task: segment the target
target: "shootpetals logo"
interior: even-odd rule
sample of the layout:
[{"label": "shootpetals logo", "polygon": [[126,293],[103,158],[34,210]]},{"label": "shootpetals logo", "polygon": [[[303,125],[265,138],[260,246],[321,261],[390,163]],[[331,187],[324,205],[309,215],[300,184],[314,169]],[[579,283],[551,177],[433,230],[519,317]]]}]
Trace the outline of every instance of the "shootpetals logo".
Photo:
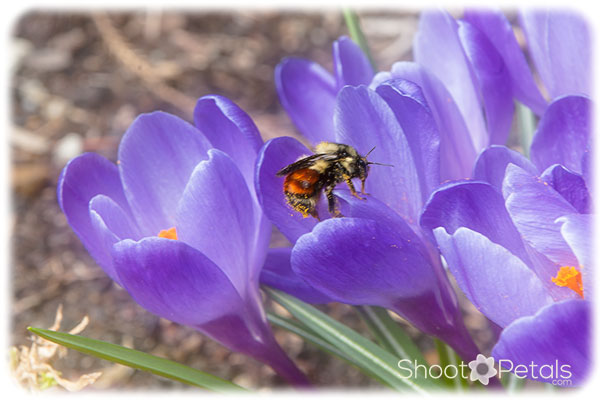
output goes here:
[{"label": "shootpetals logo", "polygon": [[415,360],[401,359],[397,364],[402,373],[404,378],[412,379],[421,377],[435,379],[443,378],[454,379],[459,376],[466,380],[477,381],[484,385],[488,385],[493,377],[497,375],[501,379],[504,373],[513,373],[517,379],[522,379],[526,378],[551,383],[558,386],[572,386],[572,374],[570,365],[561,363],[557,360],[552,364],[538,364],[533,361],[526,365],[513,363],[513,361],[505,359],[494,360],[494,358],[479,354],[475,359],[467,364],[462,360],[458,365],[450,364],[443,367],[435,364],[428,366],[420,363]]},{"label": "shootpetals logo", "polygon": [[483,385],[488,385],[489,379],[497,374],[497,371],[494,366],[495,361],[493,357],[487,358],[481,354],[478,354],[477,358],[469,363],[468,365],[471,370],[470,376],[470,380],[473,381],[479,380]]}]

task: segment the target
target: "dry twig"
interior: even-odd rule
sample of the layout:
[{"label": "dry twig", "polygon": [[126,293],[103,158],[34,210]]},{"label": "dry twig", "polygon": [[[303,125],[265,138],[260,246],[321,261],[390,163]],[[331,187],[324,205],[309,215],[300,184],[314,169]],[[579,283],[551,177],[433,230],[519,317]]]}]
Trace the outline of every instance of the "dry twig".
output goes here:
[{"label": "dry twig", "polygon": [[155,70],[153,66],[135,52],[126,40],[112,24],[108,15],[101,13],[96,13],[92,18],[102,38],[110,52],[132,72],[137,76],[147,85],[149,90],[163,100],[171,103],[180,108],[187,113],[192,113],[196,103],[195,99],[181,92],[166,84],[160,76]]}]

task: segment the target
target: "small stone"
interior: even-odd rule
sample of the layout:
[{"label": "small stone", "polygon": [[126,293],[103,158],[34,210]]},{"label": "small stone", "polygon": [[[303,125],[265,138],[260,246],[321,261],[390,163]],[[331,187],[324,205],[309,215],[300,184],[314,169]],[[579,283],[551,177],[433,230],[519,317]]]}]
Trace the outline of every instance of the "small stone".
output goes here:
[{"label": "small stone", "polygon": [[37,196],[44,187],[49,179],[49,168],[43,163],[29,163],[25,164],[18,164],[13,167],[12,172],[12,182],[14,191],[19,195],[25,198],[31,198]]},{"label": "small stone", "polygon": [[45,117],[50,120],[60,118],[64,116],[68,111],[70,107],[69,103],[65,100],[57,97],[52,97],[48,102],[44,108],[43,112]]},{"label": "small stone", "polygon": [[26,66],[34,70],[46,72],[63,70],[71,64],[72,60],[71,54],[69,52],[57,49],[48,48],[29,53],[23,60]]},{"label": "small stone", "polygon": [[58,34],[51,39],[48,44],[48,47],[60,50],[67,51],[71,52],[81,47],[85,44],[86,40],[86,35],[85,31],[81,28],[75,28],[63,33]]},{"label": "small stone", "polygon": [[29,153],[34,154],[41,155],[46,153],[49,149],[49,144],[47,140],[42,136],[28,130],[17,127],[13,127],[12,134],[10,138],[11,143],[14,147],[22,150]]},{"label": "small stone", "polygon": [[75,133],[68,133],[56,143],[54,150],[53,157],[55,164],[61,167],[65,165],[68,161],[75,157],[79,155],[83,152],[83,139],[79,134]]},{"label": "small stone", "polygon": [[25,110],[30,111],[34,111],[38,109],[50,96],[46,88],[40,80],[34,79],[28,79],[23,82],[19,87],[19,91],[22,99],[22,105]]},{"label": "small stone", "polygon": [[11,62],[11,70],[18,68],[21,64],[24,58],[33,50],[33,46],[31,42],[25,39],[17,38],[12,41],[11,45],[12,57],[8,57]]}]

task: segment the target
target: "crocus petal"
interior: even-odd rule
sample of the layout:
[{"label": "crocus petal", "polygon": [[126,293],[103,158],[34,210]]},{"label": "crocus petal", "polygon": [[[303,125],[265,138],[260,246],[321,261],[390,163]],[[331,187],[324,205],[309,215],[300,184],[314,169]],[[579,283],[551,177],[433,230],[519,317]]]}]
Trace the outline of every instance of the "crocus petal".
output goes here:
[{"label": "crocus petal", "polygon": [[248,212],[254,214],[256,218],[256,244],[254,245],[256,257],[252,263],[252,280],[257,282],[265,251],[269,242],[269,231],[271,227],[268,220],[263,214],[255,192],[255,169],[257,156],[263,142],[259,132],[251,118],[241,108],[225,97],[214,95],[203,97],[198,101],[194,112],[195,124],[209,140],[214,148],[221,150],[230,156],[244,177],[250,194],[256,200]]},{"label": "crocus petal", "polygon": [[417,63],[407,62],[398,62],[393,65],[391,72],[391,78],[404,79],[416,83],[421,89],[432,112],[439,129],[440,137],[441,167],[441,181],[469,177],[477,154],[465,122],[456,103],[449,92],[438,78]]},{"label": "crocus petal", "polygon": [[526,60],[525,56],[516,39],[512,26],[503,13],[499,10],[487,10],[480,9],[476,10],[465,10],[463,18],[481,31],[495,47],[503,59],[505,65],[511,77],[511,87],[515,97],[530,108],[538,115],[543,114],[546,103],[535,83],[534,77]]},{"label": "crocus petal", "polygon": [[270,140],[265,144],[258,155],[256,173],[256,191],[264,211],[269,220],[293,243],[302,235],[310,231],[317,222],[314,218],[303,218],[302,214],[294,210],[287,204],[283,189],[284,178],[275,175],[278,171],[302,157],[312,154],[310,150],[294,138],[288,137],[279,137]]},{"label": "crocus petal", "polygon": [[366,154],[375,146],[375,150],[371,154],[371,159],[383,163],[392,164],[394,167],[376,166],[371,168],[366,184],[366,192],[384,202],[399,213],[410,223],[416,223],[418,213],[422,204],[419,179],[408,142],[395,116],[388,105],[378,94],[364,86],[356,87],[347,86],[339,92],[335,114],[336,138],[338,142],[351,145],[361,154]]},{"label": "crocus petal", "polygon": [[593,215],[571,214],[556,219],[556,223],[561,224],[561,234],[568,244],[577,258],[582,274],[582,279],[584,287],[584,297],[589,298],[593,296],[593,291],[594,277],[592,273],[593,264],[592,255],[592,244],[593,238],[592,233]]},{"label": "crocus petal", "polygon": [[200,162],[193,172],[178,205],[176,224],[178,238],[204,254],[223,270],[243,297],[249,283],[251,271],[261,267],[254,258],[255,253],[265,253],[268,247],[255,250],[253,237],[257,234],[253,210],[253,200],[246,186],[243,176],[229,156],[217,149],[210,149],[208,160]]},{"label": "crocus petal", "polygon": [[589,191],[583,177],[566,169],[564,166],[557,164],[551,166],[541,174],[541,179],[553,188],[580,213],[589,213],[591,201]]},{"label": "crocus petal", "polygon": [[59,204],[65,215],[70,225],[94,259],[111,277],[115,278],[111,256],[91,221],[89,206],[90,201],[97,195],[105,195],[112,199],[123,209],[126,214],[130,214],[130,209],[124,195],[117,166],[99,155],[92,153],[85,153],[71,160],[64,168],[59,179],[57,187],[57,195]]},{"label": "crocus petal", "polygon": [[587,186],[591,188],[592,186],[591,165],[591,153],[590,151],[586,151],[583,156],[581,162],[581,172]]},{"label": "crocus petal", "polygon": [[520,317],[534,314],[537,310],[553,301],[534,272],[517,257],[503,247],[493,242],[481,234],[463,227],[459,228],[451,235],[446,232],[445,228],[441,227],[433,231],[442,254],[446,261],[459,286],[473,304],[488,318],[497,324],[503,327]]},{"label": "crocus petal", "polygon": [[[426,329],[430,334],[434,330],[431,326],[440,324],[448,317],[440,315],[448,304],[437,304],[439,285],[438,279],[428,259],[424,255],[421,242],[409,240],[401,236],[391,227],[376,220],[356,218],[334,218],[322,222],[316,226],[312,232],[299,238],[292,251],[291,262],[293,271],[312,286],[336,300],[345,303],[359,305],[377,305],[389,308],[393,307],[421,329]],[[429,323],[422,317],[427,314],[432,318]],[[451,302],[448,297],[443,302]]]},{"label": "crocus petal", "polygon": [[[501,191],[507,165],[511,163],[524,169],[534,176],[537,175],[537,169],[530,161],[518,153],[503,146],[492,146],[482,152],[475,164],[474,178],[487,181]],[[556,300],[566,299],[568,297],[574,297],[575,293],[567,289],[556,286],[550,279],[558,273],[558,266],[536,250],[526,246],[524,248],[529,258],[523,258],[542,281],[544,285],[552,297]]]},{"label": "crocus petal", "polygon": [[[90,219],[93,227],[96,231],[97,237],[97,246],[104,246],[107,257],[111,257],[111,253],[113,245],[121,240],[128,239],[138,240],[142,238],[136,225],[131,216],[126,213],[117,203],[110,198],[104,195],[97,195],[91,200],[89,205]],[[119,279],[114,269],[112,262],[104,268],[105,272],[114,280],[119,283]]]},{"label": "crocus petal", "polygon": [[369,87],[374,90],[380,85],[384,83],[389,80],[395,79],[391,71],[381,71],[376,73],[370,83]]},{"label": "crocus petal", "polygon": [[244,307],[244,303],[229,279],[222,270],[200,252],[179,240],[151,237],[137,242],[130,240],[121,241],[114,246],[113,253],[116,271],[123,285],[137,303],[149,311],[164,318],[185,325],[198,326],[226,315],[239,313]]},{"label": "crocus petal", "polygon": [[[200,252],[181,241],[152,237],[137,242],[126,240],[116,244],[113,253],[119,278],[130,295],[143,307],[154,314],[178,323],[194,327],[232,350],[249,355],[269,365],[291,383],[306,385],[307,380],[280,348],[274,338],[258,302],[243,301],[239,294],[223,271]],[[258,289],[254,288],[255,296],[259,298]]]},{"label": "crocus petal", "polygon": [[576,260],[570,248],[560,233],[560,228],[555,222],[557,218],[564,215],[576,213],[575,208],[569,203],[556,191],[537,176],[529,173],[510,163],[506,171],[506,175],[503,185],[503,192],[506,199],[506,207],[516,227],[525,241],[534,248],[552,260],[562,265],[576,265]]},{"label": "crocus petal", "polygon": [[486,36],[468,22],[464,21],[459,21],[458,35],[476,78],[476,85],[483,102],[489,136],[488,144],[505,144],[512,124],[514,109],[513,95],[510,75],[502,58],[495,47],[491,43]]},{"label": "crocus petal", "polygon": [[332,50],[334,69],[338,90],[346,85],[356,86],[369,84],[372,79],[374,72],[369,60],[360,47],[354,41],[344,35],[337,40],[333,44]]},{"label": "crocus petal", "polygon": [[312,232],[301,237],[293,249],[291,260],[293,271],[311,285],[334,299],[348,304],[377,305],[393,310],[425,333],[435,335],[450,344],[464,358],[472,360],[478,351],[463,326],[453,290],[437,257],[425,248],[425,242],[418,238],[401,217],[381,202],[373,198],[363,201],[344,193],[341,207],[345,215],[361,216],[361,218],[335,218],[324,221],[317,225]]},{"label": "crocus petal", "polygon": [[507,211],[501,193],[492,186],[483,182],[465,181],[450,183],[442,186],[433,193],[424,208],[421,218],[421,226],[429,230],[439,227],[444,227],[449,234],[453,234],[458,228],[465,227],[483,235],[493,242],[504,247],[527,264],[529,259],[522,240]]},{"label": "crocus petal", "polygon": [[537,275],[545,288],[554,301],[560,301],[568,299],[579,298],[579,295],[574,291],[566,287],[562,287],[555,284],[551,279],[556,277],[559,271],[560,266],[549,258],[532,247],[527,245],[525,247],[530,257],[531,266],[530,267]]},{"label": "crocus petal", "polygon": [[199,98],[194,111],[194,120],[197,127],[207,138],[211,143],[212,147],[221,150],[230,156],[244,176],[250,191],[254,189],[254,168],[257,154],[263,143],[259,131],[249,116],[233,102],[223,96],[212,95]]},{"label": "crocus petal", "polygon": [[412,157],[416,166],[416,170],[419,175],[419,181],[422,192],[422,202],[426,201],[431,192],[440,182],[440,155],[439,151],[440,137],[435,119],[419,86],[412,82],[403,79],[399,79],[382,84],[375,90],[387,103],[396,116],[398,122],[402,128],[412,153]]},{"label": "crocus petal", "polygon": [[296,297],[308,303],[317,304],[327,303],[333,301],[330,297],[315,289],[293,272],[290,260],[292,248],[274,248],[269,250],[264,266],[261,272],[261,283],[283,291]]},{"label": "crocus petal", "polygon": [[336,96],[336,82],[334,77],[316,63],[304,59],[294,58],[286,58],[280,62],[275,71],[275,82],[280,101],[282,105],[297,128],[313,145],[323,140],[332,142],[334,138],[334,127],[332,118],[334,111]]},{"label": "crocus petal", "polygon": [[443,83],[447,88],[455,101],[464,118],[475,149],[481,149],[488,145],[488,136],[476,85],[476,81],[458,35],[458,23],[444,10],[430,10],[421,13],[418,31],[414,39],[414,59],[419,63],[434,73]]},{"label": "crocus petal", "polygon": [[592,57],[591,36],[587,23],[582,16],[566,10],[550,11],[544,11],[543,10],[523,10],[519,15],[519,20],[523,29],[531,56],[544,84],[548,91],[551,100],[564,95],[575,94],[588,96],[592,94]]},{"label": "crocus petal", "polygon": [[542,171],[552,164],[561,164],[574,172],[581,173],[584,154],[591,150],[591,99],[579,96],[568,96],[557,99],[550,104],[539,123],[531,147],[531,161]]},{"label": "crocus petal", "polygon": [[[503,331],[498,342],[492,350],[492,354],[498,362],[505,360],[510,360],[513,366],[522,365],[527,366],[527,378],[550,383],[558,379],[562,381],[568,379],[572,386],[577,386],[582,383],[589,373],[592,350],[590,346],[590,302],[581,300],[568,300],[562,302],[554,303],[542,309],[533,316],[528,316],[517,320]],[[502,367],[508,368],[511,364],[506,361],[502,361]],[[533,370],[528,367],[533,364],[537,365]],[[551,366],[541,368],[545,365]]]},{"label": "crocus petal", "polygon": [[202,160],[207,158],[207,150],[211,147],[208,141],[195,127],[173,115],[161,112],[155,112],[150,114],[144,114],[138,117],[129,128],[122,140],[119,149],[119,168],[125,193],[135,218],[143,233],[148,236],[155,235],[162,230],[175,226],[176,208],[181,195],[195,166]]},{"label": "crocus petal", "polygon": [[204,324],[199,330],[234,351],[249,355],[259,361],[268,365],[291,385],[302,387],[306,387],[310,384],[305,376],[278,345],[265,319],[257,316],[256,310],[245,310],[236,315],[228,315],[213,321]]},{"label": "crocus petal", "polygon": [[473,175],[474,179],[488,182],[497,189],[501,190],[504,177],[507,165],[511,163],[520,167],[526,171],[535,175],[537,174],[537,169],[528,159],[516,151],[512,150],[505,146],[494,145],[489,147],[481,152],[475,164]]},{"label": "crocus petal", "polygon": [[358,199],[350,194],[348,190],[335,190],[341,210],[344,216],[353,218],[370,219],[386,225],[391,229],[395,231],[397,236],[405,238],[409,242],[417,244],[417,250],[421,251],[425,251],[424,257],[428,259],[429,255],[423,247],[418,245],[421,241],[420,236],[421,230],[417,233],[410,224],[406,221],[397,213],[383,202],[373,196],[369,196],[362,200]]},{"label": "crocus petal", "polygon": [[337,300],[352,304],[361,304],[384,305],[388,301],[401,295],[409,297],[416,296],[430,289],[432,274],[424,265],[428,262],[419,248],[422,244],[414,241],[406,242],[392,227],[375,220],[359,218],[333,218],[322,222],[316,226],[312,232],[302,236],[296,243],[292,251],[291,262],[293,271],[308,283]]},{"label": "crocus petal", "polygon": [[131,216],[127,213],[112,199],[106,195],[98,194],[89,202],[89,208],[93,224],[97,218],[103,221],[107,229],[116,236],[120,240],[129,239],[138,240],[142,238],[138,228]]}]

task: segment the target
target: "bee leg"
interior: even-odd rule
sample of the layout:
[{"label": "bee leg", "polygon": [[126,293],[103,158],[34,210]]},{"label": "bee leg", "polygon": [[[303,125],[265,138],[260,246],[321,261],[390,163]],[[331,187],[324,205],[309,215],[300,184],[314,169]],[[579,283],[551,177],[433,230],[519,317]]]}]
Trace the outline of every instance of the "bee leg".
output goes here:
[{"label": "bee leg", "polygon": [[361,182],[361,194],[364,195],[369,195],[369,194],[365,192],[365,183],[366,179],[364,178],[360,178]]},{"label": "bee leg", "polygon": [[[352,195],[357,198],[362,200],[366,200],[366,199],[358,195],[358,194],[356,191],[352,181],[350,180],[352,179],[346,179],[346,182],[349,188]],[[362,193],[363,191],[363,186],[364,186],[362,181]]]},{"label": "bee leg", "polygon": [[336,201],[335,197],[333,193],[334,186],[329,186],[325,188],[325,194],[327,198],[328,202],[328,206],[330,214],[334,217],[341,217],[343,216],[340,211],[336,208]]}]

